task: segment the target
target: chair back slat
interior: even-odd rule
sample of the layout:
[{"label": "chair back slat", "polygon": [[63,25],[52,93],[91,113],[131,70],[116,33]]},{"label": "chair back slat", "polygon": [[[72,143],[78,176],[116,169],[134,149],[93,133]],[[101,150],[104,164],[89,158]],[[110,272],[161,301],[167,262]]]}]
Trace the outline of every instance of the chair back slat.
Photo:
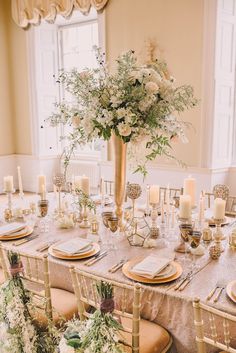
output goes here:
[{"label": "chair back slat", "polygon": [[[139,336],[140,314],[140,291],[141,293],[140,285],[136,284],[135,286],[128,285],[110,280],[109,283],[113,285],[113,293],[115,301],[115,308],[113,312],[114,316],[126,318],[132,320],[132,327],[128,327],[127,325],[123,325],[122,330],[132,335],[132,353],[139,353]],[[96,276],[86,272],[81,271],[71,266],[71,276],[75,294],[77,298],[78,309],[79,317],[83,320],[91,316],[87,306],[91,306],[99,310],[100,306],[100,299],[95,289],[97,284],[101,281],[107,282],[107,280],[101,277]],[[133,293],[133,300],[129,304],[130,296],[130,292]]]},{"label": "chair back slat", "polygon": [[[48,319],[52,320],[53,317],[52,312],[52,308],[51,295],[49,275],[49,267],[48,258],[47,254],[42,257],[25,254],[21,253],[20,255],[23,266],[23,273],[21,277],[26,287],[31,293],[33,297],[33,300],[37,300],[37,304],[36,306],[44,308],[44,310]],[[6,279],[10,277],[8,268],[10,267],[9,262],[7,256],[7,249],[0,246],[0,253],[1,263],[4,263],[4,267],[7,274]],[[41,298],[42,305],[39,305],[39,302]],[[43,289],[42,294],[39,290]]]},{"label": "chair back slat", "polygon": [[[206,343],[214,347],[229,353],[236,353],[236,348],[231,347],[231,337],[235,338],[235,334],[236,317],[230,314],[226,313],[214,308],[200,302],[199,298],[195,298],[193,302],[194,316],[194,323],[196,331],[196,335],[197,353],[206,353]],[[206,323],[204,326],[203,314],[208,315],[210,326]],[[231,335],[230,328],[230,324],[234,325],[233,332],[233,336]]]}]

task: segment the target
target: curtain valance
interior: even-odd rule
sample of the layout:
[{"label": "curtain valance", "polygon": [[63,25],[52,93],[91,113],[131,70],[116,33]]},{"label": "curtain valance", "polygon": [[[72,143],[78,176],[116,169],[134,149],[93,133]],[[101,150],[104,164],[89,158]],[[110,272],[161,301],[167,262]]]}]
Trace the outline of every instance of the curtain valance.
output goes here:
[{"label": "curtain valance", "polygon": [[44,19],[49,22],[53,23],[58,13],[59,14],[65,17],[69,17],[74,9],[80,10],[84,15],[89,12],[91,5],[98,11],[102,10],[105,6],[109,0],[12,0],[12,15],[14,20],[19,27],[26,28],[30,23],[35,25],[39,24],[41,19]]}]

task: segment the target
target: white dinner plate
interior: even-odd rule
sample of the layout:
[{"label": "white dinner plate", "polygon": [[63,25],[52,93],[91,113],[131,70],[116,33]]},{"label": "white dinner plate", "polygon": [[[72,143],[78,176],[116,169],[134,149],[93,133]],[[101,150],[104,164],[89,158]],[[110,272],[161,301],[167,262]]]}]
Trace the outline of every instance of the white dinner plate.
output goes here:
[{"label": "white dinner plate", "polygon": [[236,280],[234,280],[228,283],[226,288],[226,292],[230,299],[235,303],[236,303],[236,291],[234,295],[232,292],[232,287],[236,288]]}]

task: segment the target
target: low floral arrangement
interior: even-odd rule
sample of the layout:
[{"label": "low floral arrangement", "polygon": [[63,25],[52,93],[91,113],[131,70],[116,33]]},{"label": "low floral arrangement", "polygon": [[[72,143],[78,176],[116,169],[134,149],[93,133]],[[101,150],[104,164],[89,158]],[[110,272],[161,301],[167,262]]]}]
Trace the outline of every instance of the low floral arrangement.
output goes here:
[{"label": "low floral arrangement", "polygon": [[117,58],[117,69],[115,73],[109,73],[104,60],[104,54],[96,47],[96,57],[98,64],[98,68],[78,72],[76,68],[69,72],[62,72],[58,81],[63,84],[65,88],[73,98],[71,102],[64,102],[56,104],[57,110],[49,119],[51,126],[64,125],[73,126],[73,131],[62,137],[70,141],[65,151],[65,165],[67,166],[72,155],[79,145],[84,145],[99,138],[109,140],[113,134],[119,136],[125,143],[129,143],[129,152],[136,165],[136,171],[146,173],[146,163],[153,160],[159,155],[164,155],[173,158],[170,142],[174,138],[180,138],[183,142],[187,141],[184,131],[187,123],[177,119],[175,115],[195,106],[198,101],[194,98],[193,89],[190,85],[176,86],[174,77],[169,74],[166,62],[155,60],[145,65],[138,64],[134,51],[129,51]]},{"label": "low floral arrangement", "polygon": [[91,212],[93,210],[95,214],[96,212],[96,206],[95,202],[91,199],[92,198],[81,190],[82,189],[77,188],[75,191],[74,200],[74,204],[78,206],[82,209],[83,207],[87,207]]},{"label": "low floral arrangement", "polygon": [[59,345],[60,353],[124,353],[123,347],[124,347],[121,341],[121,335],[119,331],[122,327],[121,324],[111,315],[114,309],[113,288],[111,284],[102,282],[97,285],[97,289],[101,299],[101,303],[100,310],[96,310],[89,319],[84,321],[76,320],[71,321],[67,324],[67,328]]},{"label": "low floral arrangement", "polygon": [[59,339],[59,332],[54,328],[52,323],[49,323],[48,329],[42,332],[37,326],[34,321],[32,314],[34,311],[34,307],[30,293],[24,286],[21,276],[23,272],[23,267],[18,254],[14,252],[9,252],[8,255],[10,267],[11,278],[2,285],[0,289],[0,352],[3,353],[56,353]]}]

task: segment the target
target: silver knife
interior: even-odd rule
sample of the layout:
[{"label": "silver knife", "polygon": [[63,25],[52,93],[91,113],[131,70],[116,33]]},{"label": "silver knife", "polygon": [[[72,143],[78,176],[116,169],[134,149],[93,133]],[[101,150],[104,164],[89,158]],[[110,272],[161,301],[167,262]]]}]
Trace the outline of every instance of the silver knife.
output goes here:
[{"label": "silver knife", "polygon": [[36,235],[26,238],[20,240],[12,244],[14,246],[18,246],[30,241],[38,237],[40,235]]},{"label": "silver knife", "polygon": [[90,266],[94,264],[94,263],[98,261],[107,255],[107,251],[102,252],[98,257],[92,259],[84,265],[89,266]]}]

